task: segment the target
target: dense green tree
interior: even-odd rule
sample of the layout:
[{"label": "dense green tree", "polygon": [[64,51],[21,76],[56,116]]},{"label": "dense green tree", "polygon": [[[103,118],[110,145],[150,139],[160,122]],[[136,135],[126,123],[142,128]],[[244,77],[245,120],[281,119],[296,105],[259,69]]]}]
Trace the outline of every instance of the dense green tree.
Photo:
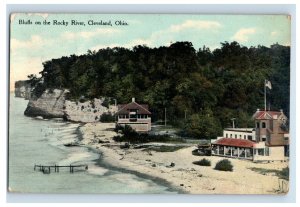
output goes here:
[{"label": "dense green tree", "polygon": [[282,109],[289,116],[290,47],[276,44],[270,47],[260,46],[249,48],[241,45],[237,42],[227,42],[221,43],[221,47],[212,51],[204,46],[196,51],[191,42],[176,42],[168,46],[163,46],[156,48],[150,48],[144,45],[138,45],[130,49],[119,47],[101,49],[97,51],[89,51],[85,54],[79,56],[75,55],[66,56],[44,62],[40,79],[33,75],[29,76],[30,81],[35,85],[34,91],[38,97],[45,89],[66,88],[70,90],[69,98],[77,101],[81,97],[88,99],[100,97],[108,97],[116,99],[118,103],[128,103],[134,96],[138,102],[149,104],[153,121],[164,119],[164,111],[166,107],[168,115],[168,123],[176,125],[183,129],[187,135],[202,138],[212,138],[221,132],[222,127],[228,127],[232,125],[231,119],[236,118],[237,127],[250,127],[254,124],[250,116],[259,108],[264,108],[264,79],[270,80],[272,84],[272,90],[268,90],[268,106],[274,110]]}]

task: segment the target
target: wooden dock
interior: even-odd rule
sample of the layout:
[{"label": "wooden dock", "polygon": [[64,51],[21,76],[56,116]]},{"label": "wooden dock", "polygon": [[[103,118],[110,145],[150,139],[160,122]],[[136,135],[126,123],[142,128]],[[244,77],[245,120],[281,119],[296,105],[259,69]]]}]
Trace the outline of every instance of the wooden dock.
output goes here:
[{"label": "wooden dock", "polygon": [[38,170],[37,169],[45,174],[49,174],[51,173],[51,169],[54,169],[54,172],[57,173],[59,172],[60,168],[69,168],[70,173],[74,173],[74,169],[79,168],[80,170],[80,168],[84,170],[88,170],[88,165],[67,165],[63,166],[57,165],[36,165],[35,163],[34,167],[34,171]]}]

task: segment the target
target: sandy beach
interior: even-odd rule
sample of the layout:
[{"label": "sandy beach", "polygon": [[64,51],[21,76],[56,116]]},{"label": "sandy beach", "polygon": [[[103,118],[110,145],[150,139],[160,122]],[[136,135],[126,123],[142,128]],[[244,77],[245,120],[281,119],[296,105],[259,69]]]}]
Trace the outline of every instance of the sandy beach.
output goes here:
[{"label": "sandy beach", "polygon": [[[196,145],[192,146],[187,146],[176,151],[172,152],[159,152],[142,149],[135,149],[131,148],[127,149],[120,149],[120,143],[114,142],[112,138],[116,133],[112,130],[114,127],[114,123],[87,123],[79,128],[82,138],[81,143],[89,147],[102,153],[102,161],[114,167],[125,169],[153,177],[163,179],[176,189],[178,189],[183,192],[194,194],[285,194],[287,190],[282,190],[281,186],[282,180],[277,177],[275,173],[261,173],[251,170],[251,168],[259,168],[276,170],[280,170],[288,166],[288,162],[254,163],[251,161],[234,159],[230,159],[234,167],[232,172],[219,171],[214,169],[215,164],[220,160],[225,158],[214,156],[196,156],[192,155],[192,150],[196,149]],[[211,166],[199,166],[192,163],[201,159],[205,158],[211,161]],[[176,166],[169,167],[172,162]]]}]

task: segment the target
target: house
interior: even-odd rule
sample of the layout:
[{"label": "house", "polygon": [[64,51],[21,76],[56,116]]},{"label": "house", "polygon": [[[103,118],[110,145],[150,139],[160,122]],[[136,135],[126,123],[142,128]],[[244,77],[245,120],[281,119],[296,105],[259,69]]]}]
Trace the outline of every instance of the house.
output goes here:
[{"label": "house", "polygon": [[138,132],[147,132],[151,130],[151,113],[149,109],[148,105],[143,104],[139,104],[135,102],[135,98],[132,98],[132,102],[127,104],[119,105],[118,106],[118,110],[116,114],[117,118],[117,124],[121,125],[122,126],[128,125]]},{"label": "house", "polygon": [[285,156],[288,156],[289,152],[289,133],[287,127],[287,118],[282,110],[278,111],[265,111],[257,110],[252,117],[255,122],[255,128],[230,128],[224,129],[222,137],[218,137],[217,140],[211,143],[212,147],[212,155],[230,157],[253,160],[254,161],[274,161],[278,160],[282,161],[285,160]]}]

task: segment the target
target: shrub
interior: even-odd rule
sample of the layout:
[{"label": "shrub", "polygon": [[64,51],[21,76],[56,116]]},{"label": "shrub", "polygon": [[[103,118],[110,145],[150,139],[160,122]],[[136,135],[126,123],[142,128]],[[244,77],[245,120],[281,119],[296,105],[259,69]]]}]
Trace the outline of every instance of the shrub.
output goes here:
[{"label": "shrub", "polygon": [[289,167],[285,167],[287,168],[283,168],[282,171],[279,172],[279,175],[282,179],[289,180]]},{"label": "shrub", "polygon": [[125,142],[138,143],[157,142],[165,142],[173,140],[168,134],[158,135],[154,135],[146,133],[139,133],[134,130],[131,126],[127,125],[124,127],[120,125],[116,125],[115,132],[121,133],[121,136],[115,136],[113,139],[118,142]]},{"label": "shrub", "polygon": [[125,127],[124,127],[120,125],[116,125],[115,131],[116,129],[117,133],[119,131],[121,131],[122,136],[117,136],[113,137],[114,140],[118,142],[126,141],[129,142],[137,142],[139,141],[138,137],[139,139],[139,134],[133,129],[129,125],[125,125]]},{"label": "shrub", "polygon": [[195,161],[192,163],[198,165],[203,166],[211,166],[211,164],[210,160],[208,160],[204,158],[199,161]]},{"label": "shrub", "polygon": [[[103,113],[100,118],[100,122],[109,123],[116,121],[115,120],[115,116],[110,113]],[[95,114],[95,111],[94,112]]]},{"label": "shrub", "polygon": [[229,160],[228,159],[224,159],[218,162],[217,163],[215,167],[216,170],[225,171],[233,171],[233,166]]}]

